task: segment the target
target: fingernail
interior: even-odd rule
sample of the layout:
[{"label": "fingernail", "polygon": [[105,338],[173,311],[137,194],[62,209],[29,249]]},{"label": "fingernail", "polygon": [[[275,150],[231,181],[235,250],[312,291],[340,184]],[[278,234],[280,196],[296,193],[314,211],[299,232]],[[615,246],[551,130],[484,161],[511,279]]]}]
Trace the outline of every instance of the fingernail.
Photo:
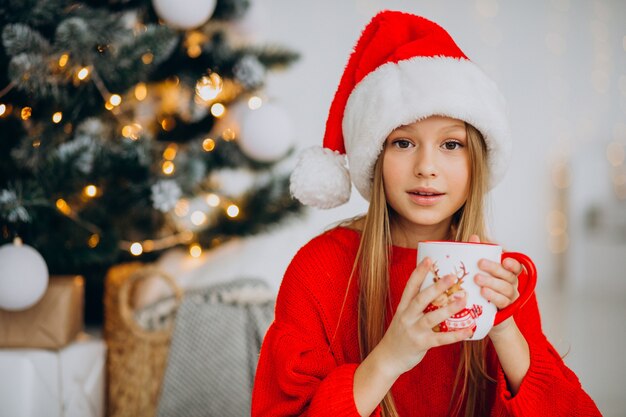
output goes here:
[{"label": "fingernail", "polygon": [[463,299],[465,296],[465,292],[463,291],[459,291],[461,292],[457,292],[451,295],[452,299],[457,300]]}]

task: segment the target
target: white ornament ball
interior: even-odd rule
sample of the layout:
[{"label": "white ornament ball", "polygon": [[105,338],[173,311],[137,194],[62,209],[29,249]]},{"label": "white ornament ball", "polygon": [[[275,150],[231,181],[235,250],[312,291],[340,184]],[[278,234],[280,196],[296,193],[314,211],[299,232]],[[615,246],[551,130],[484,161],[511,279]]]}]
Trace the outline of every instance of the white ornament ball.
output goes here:
[{"label": "white ornament ball", "polygon": [[244,153],[251,158],[261,162],[273,162],[284,156],[291,147],[293,143],[292,127],[290,119],[282,108],[270,103],[264,103],[260,108],[248,111],[243,118],[241,125],[241,130],[239,140],[239,146]]},{"label": "white ornament ball", "polygon": [[48,283],[49,275],[47,266],[42,256],[32,247],[21,243],[18,238],[13,244],[7,244],[0,247],[0,308],[13,311],[27,309],[39,301],[45,293]]},{"label": "white ornament ball", "polygon": [[153,5],[157,15],[167,23],[171,27],[179,29],[191,29],[199,26],[205,23],[212,15],[216,6],[216,0],[153,0]]}]

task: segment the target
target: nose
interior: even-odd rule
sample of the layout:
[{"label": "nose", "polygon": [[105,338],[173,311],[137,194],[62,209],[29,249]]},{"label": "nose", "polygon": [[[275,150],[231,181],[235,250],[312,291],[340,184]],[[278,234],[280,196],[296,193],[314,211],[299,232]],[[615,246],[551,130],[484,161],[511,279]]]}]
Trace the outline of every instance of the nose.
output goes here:
[{"label": "nose", "polygon": [[414,175],[418,177],[437,177],[436,158],[433,150],[426,147],[423,147],[416,152],[415,152]]}]

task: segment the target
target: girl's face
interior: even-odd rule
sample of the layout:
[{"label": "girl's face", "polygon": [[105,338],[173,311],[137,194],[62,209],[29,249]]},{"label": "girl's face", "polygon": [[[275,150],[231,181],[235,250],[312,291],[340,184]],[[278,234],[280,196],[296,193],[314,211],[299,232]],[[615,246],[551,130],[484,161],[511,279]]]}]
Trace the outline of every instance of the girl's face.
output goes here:
[{"label": "girl's face", "polygon": [[448,238],[452,215],[462,207],[468,196],[470,180],[470,163],[465,123],[459,120],[441,116],[432,116],[428,118],[396,129],[387,137],[383,152],[383,182],[386,201],[397,215],[394,221],[406,232],[415,232],[430,239]]}]

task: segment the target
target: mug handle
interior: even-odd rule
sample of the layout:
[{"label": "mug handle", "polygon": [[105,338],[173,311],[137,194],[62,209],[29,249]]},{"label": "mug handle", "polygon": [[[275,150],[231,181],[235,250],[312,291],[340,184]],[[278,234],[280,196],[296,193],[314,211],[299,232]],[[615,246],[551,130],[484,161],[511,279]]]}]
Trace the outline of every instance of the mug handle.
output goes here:
[{"label": "mug handle", "polygon": [[497,325],[513,315],[516,312],[526,303],[533,293],[537,279],[536,268],[532,260],[527,255],[516,252],[504,252],[501,259],[512,258],[521,263],[524,269],[518,277],[520,284],[524,284],[521,289],[519,297],[512,304],[501,310],[497,311],[494,321],[493,326]]}]

